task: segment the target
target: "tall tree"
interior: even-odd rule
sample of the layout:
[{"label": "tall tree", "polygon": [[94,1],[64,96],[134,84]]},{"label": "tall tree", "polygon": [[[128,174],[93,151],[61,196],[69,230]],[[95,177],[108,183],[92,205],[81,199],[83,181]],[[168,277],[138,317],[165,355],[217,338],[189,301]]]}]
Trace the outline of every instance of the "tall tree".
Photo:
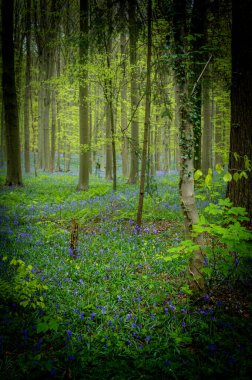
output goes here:
[{"label": "tall tree", "polygon": [[212,168],[212,134],[211,115],[211,111],[210,88],[210,73],[209,66],[207,66],[204,72],[202,83],[202,111],[203,109],[202,116],[203,121],[202,146],[202,162],[201,166],[203,174],[207,174],[209,169]]},{"label": "tall tree", "polygon": [[[190,17],[196,8],[197,2],[191,4],[191,8],[188,8],[187,0],[182,0],[178,2],[175,0],[173,2],[173,51],[175,55],[174,68],[175,77],[178,93],[179,115],[179,130],[180,152],[180,190],[181,206],[184,214],[185,236],[190,239],[192,238],[192,226],[198,222],[198,213],[196,205],[194,189],[194,130],[192,122],[193,118],[191,117],[193,98],[193,93],[195,73],[193,70],[194,65],[187,62],[188,52],[190,47],[189,42],[190,38],[188,38],[192,29],[190,21],[194,18]],[[192,285],[197,287],[202,290],[204,286],[201,270],[203,265],[204,259],[201,249],[194,252],[189,264],[189,272],[192,277]],[[197,244],[202,245],[201,236],[194,238]]]},{"label": "tall tree", "polygon": [[3,94],[4,112],[6,135],[7,165],[7,173],[6,184],[10,186],[13,185],[22,185],[21,159],[20,154],[20,145],[19,126],[18,109],[15,80],[14,57],[13,30],[13,22],[14,0],[2,0],[1,8],[2,24],[2,63],[3,67],[2,72],[2,82]]},{"label": "tall tree", "polygon": [[26,38],[26,59],[25,82],[25,88],[24,111],[24,152],[25,170],[28,174],[30,171],[30,133],[29,124],[30,126],[29,119],[30,92],[31,70],[31,0],[26,0],[26,20],[25,24],[26,26],[25,30]]},{"label": "tall tree", "polygon": [[122,176],[127,179],[128,173],[128,138],[126,134],[127,128],[127,93],[126,70],[126,34],[123,32],[120,37],[121,49],[122,70],[121,91],[121,128],[123,136],[122,137]]},{"label": "tall tree", "polygon": [[79,55],[80,63],[82,66],[81,70],[82,74],[80,81],[79,90],[79,102],[80,136],[80,156],[79,175],[78,190],[88,190],[89,184],[89,120],[88,97],[88,74],[87,69],[84,65],[87,63],[88,53],[88,31],[89,27],[88,23],[89,5],[89,0],[80,0],[80,34]]},{"label": "tall tree", "polygon": [[138,114],[137,110],[138,106],[138,87],[137,83],[138,77],[137,72],[137,49],[138,31],[136,9],[137,4],[136,0],[128,0],[129,24],[130,53],[130,63],[131,77],[130,81],[131,111],[131,151],[130,170],[129,183],[135,184],[138,180],[138,163],[139,137],[138,118]]},{"label": "tall tree", "polygon": [[231,122],[230,145],[229,168],[229,172],[240,174],[245,171],[247,179],[243,177],[236,181],[233,179],[228,185],[227,194],[235,206],[241,206],[247,209],[251,224],[252,222],[252,163],[252,90],[252,69],[251,65],[252,59],[252,46],[250,42],[252,39],[252,30],[251,26],[252,14],[252,2],[249,0],[243,0],[239,1],[234,0],[232,3],[232,74],[231,97]]},{"label": "tall tree", "polygon": [[137,220],[137,225],[141,227],[142,221],[142,217],[143,205],[145,186],[145,177],[147,160],[148,148],[149,133],[150,127],[150,120],[151,98],[151,66],[152,44],[152,32],[151,28],[152,12],[152,0],[148,0],[148,40],[147,47],[148,45],[147,52],[147,67],[146,88],[145,111],[144,129],[144,133],[142,154],[141,169],[140,186],[138,207]]}]

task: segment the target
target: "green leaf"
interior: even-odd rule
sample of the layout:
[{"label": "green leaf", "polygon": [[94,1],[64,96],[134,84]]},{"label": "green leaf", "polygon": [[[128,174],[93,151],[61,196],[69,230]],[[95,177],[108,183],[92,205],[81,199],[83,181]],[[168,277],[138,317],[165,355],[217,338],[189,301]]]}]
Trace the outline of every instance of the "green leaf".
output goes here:
[{"label": "green leaf", "polygon": [[37,324],[37,331],[38,333],[43,332],[45,332],[49,330],[49,326],[48,324],[44,322],[41,322]]},{"label": "green leaf", "polygon": [[225,175],[223,177],[224,182],[230,182],[232,180],[232,176],[230,172],[229,172],[225,173]]},{"label": "green leaf", "polygon": [[223,166],[219,164],[216,164],[215,168],[218,174],[221,174],[224,170]]},{"label": "green leaf", "polygon": [[196,181],[203,175],[202,171],[198,169],[198,171],[197,169],[195,173],[194,174],[194,180],[196,180]]},{"label": "green leaf", "polygon": [[58,326],[58,324],[56,320],[52,319],[53,320],[50,320],[48,325],[50,329],[55,330],[57,330]]},{"label": "green leaf", "polygon": [[21,304],[20,305],[24,307],[26,307],[29,303],[29,301],[23,301],[19,303]]},{"label": "green leaf", "polygon": [[238,153],[236,152],[233,153],[233,154],[236,161],[238,161],[240,157]]},{"label": "green leaf", "polygon": [[238,172],[235,172],[233,176],[233,178],[235,181],[236,182],[239,180],[240,176]]},{"label": "green leaf", "polygon": [[210,185],[212,182],[212,175],[209,173],[208,173],[205,179],[205,183],[206,185]]},{"label": "green leaf", "polygon": [[251,160],[249,159],[247,155],[245,155],[244,158],[245,170],[249,170],[250,172],[252,165],[251,164]]},{"label": "green leaf", "polygon": [[240,174],[240,179],[244,177],[246,179],[248,179],[248,176],[246,172],[244,171],[243,170]]}]

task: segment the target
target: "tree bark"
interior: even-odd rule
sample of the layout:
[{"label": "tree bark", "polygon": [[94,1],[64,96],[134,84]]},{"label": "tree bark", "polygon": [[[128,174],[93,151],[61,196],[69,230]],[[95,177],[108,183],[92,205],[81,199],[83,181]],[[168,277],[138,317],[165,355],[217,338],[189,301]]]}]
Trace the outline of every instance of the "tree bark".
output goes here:
[{"label": "tree bark", "polygon": [[121,49],[122,69],[121,92],[121,119],[122,141],[122,176],[127,179],[128,173],[128,139],[126,134],[127,130],[127,94],[126,71],[126,37],[124,33],[122,33],[121,36]]},{"label": "tree bark", "polygon": [[105,173],[106,179],[111,180],[113,179],[112,170],[112,148],[111,139],[112,141],[111,134],[111,116],[109,103],[107,101],[106,108],[106,169]]},{"label": "tree bark", "polygon": [[205,71],[203,76],[202,85],[202,98],[203,118],[203,122],[202,145],[202,166],[201,164],[203,174],[207,174],[209,169],[212,168],[212,137],[211,114],[210,87],[209,65]]},{"label": "tree bark", "polygon": [[140,227],[142,223],[143,203],[144,199],[145,185],[145,178],[147,158],[148,147],[148,143],[150,124],[151,95],[151,68],[152,46],[152,30],[151,26],[152,14],[152,0],[148,0],[148,29],[147,66],[146,91],[145,108],[144,135],[142,152],[141,171],[140,182],[139,197],[137,218],[136,222],[138,227]]},{"label": "tree bark", "polygon": [[[193,65],[189,65],[186,61],[186,52],[188,48],[186,37],[190,32],[190,27],[188,30],[188,21],[189,17],[187,7],[186,0],[178,2],[174,0],[173,4],[174,10],[173,22],[174,44],[173,50],[176,55],[184,58],[175,61],[174,67],[177,90],[177,98],[179,109],[179,113],[178,117],[179,123],[180,170],[180,181],[179,185],[180,193],[181,206],[184,216],[185,235],[186,239],[191,239],[201,246],[203,245],[202,236],[192,237],[192,226],[197,223],[199,218],[196,205],[194,187],[194,130],[191,116],[192,92],[193,82],[188,78],[195,78],[195,73],[193,70]],[[202,291],[204,288],[204,281],[201,271],[204,261],[204,257],[201,249],[197,249],[194,253],[189,263],[188,271],[192,278],[190,282],[192,288]]]},{"label": "tree bark", "polygon": [[136,19],[136,0],[129,0],[129,26],[130,48],[130,60],[131,80],[130,79],[131,94],[131,143],[130,141],[131,149],[130,174],[128,182],[132,184],[137,183],[138,179],[138,162],[139,138],[138,117],[138,113],[137,109],[138,105],[138,88],[137,81],[138,83],[137,66],[137,45],[138,33]]},{"label": "tree bark", "polygon": [[30,172],[30,139],[29,118],[29,114],[30,92],[31,70],[31,0],[27,0],[26,7],[27,7],[26,12],[26,60],[25,83],[25,88],[24,111],[24,152],[25,170],[26,174]]},{"label": "tree bark", "polygon": [[251,27],[252,13],[252,2],[249,0],[242,0],[238,2],[233,0],[232,19],[232,74],[231,97],[231,123],[230,142],[229,171],[233,174],[236,172],[246,171],[247,179],[243,177],[236,181],[233,180],[228,183],[227,194],[235,206],[246,207],[250,220],[250,224],[252,224],[252,168],[246,168],[246,161],[248,167],[248,160],[252,161],[252,94],[251,90],[252,86],[252,71],[251,67],[252,57],[252,44],[247,42],[252,40],[252,31]]},{"label": "tree bark", "polygon": [[[82,190],[84,191],[88,190],[89,184],[89,148],[90,144],[89,137],[89,121],[88,98],[88,85],[87,81],[88,77],[87,69],[84,67],[82,76],[79,87],[79,93],[80,103],[79,107],[80,129],[80,160],[79,175],[78,190]],[[85,65],[87,63],[88,53],[88,24],[89,0],[80,0],[80,34],[81,32],[79,49],[80,63],[81,65]]]},{"label": "tree bark", "polygon": [[4,104],[4,115],[6,135],[7,163],[7,171],[6,184],[10,186],[13,185],[22,185],[21,161],[20,150],[19,120],[18,115],[18,108],[15,81],[14,56],[13,31],[13,16],[14,0],[2,0],[1,8],[2,22],[2,63],[3,67],[2,76],[3,100]]}]

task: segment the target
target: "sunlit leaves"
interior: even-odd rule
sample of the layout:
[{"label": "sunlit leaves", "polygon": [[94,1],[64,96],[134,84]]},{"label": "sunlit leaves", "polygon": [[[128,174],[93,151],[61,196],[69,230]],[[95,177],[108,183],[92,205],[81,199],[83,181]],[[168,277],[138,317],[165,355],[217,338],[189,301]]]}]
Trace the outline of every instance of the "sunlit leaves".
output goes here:
[{"label": "sunlit leaves", "polygon": [[232,179],[232,174],[229,172],[225,173],[225,175],[223,177],[224,182],[230,182]]}]

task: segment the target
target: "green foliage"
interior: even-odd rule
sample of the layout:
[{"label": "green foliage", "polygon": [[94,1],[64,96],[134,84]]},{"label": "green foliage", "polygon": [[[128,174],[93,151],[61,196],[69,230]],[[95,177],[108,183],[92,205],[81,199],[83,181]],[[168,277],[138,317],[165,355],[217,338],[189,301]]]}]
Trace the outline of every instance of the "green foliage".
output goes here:
[{"label": "green foliage", "polygon": [[252,234],[241,224],[248,220],[246,210],[240,207],[233,207],[229,199],[220,199],[216,205],[212,203],[207,206],[201,216],[198,224],[193,227],[193,231],[194,235],[203,235],[204,239],[205,266],[203,270],[208,280],[215,281],[226,279],[238,280],[242,273],[246,265],[247,259],[251,259],[251,244]]},{"label": "green foliage", "polygon": [[[157,193],[146,197],[144,226],[138,228],[134,221],[138,191],[137,187],[119,184],[119,191],[112,193],[110,183],[91,181],[89,191],[84,194],[75,192],[77,177],[53,174],[41,180],[28,178],[25,188],[18,190],[22,204],[15,190],[12,195],[7,188],[2,190],[5,200],[4,213],[0,223],[2,238],[1,254],[9,258],[1,262],[0,271],[8,290],[0,307],[1,317],[0,334],[3,338],[3,360],[1,364],[1,379],[17,379],[62,378],[71,374],[72,378],[107,379],[170,377],[175,379],[200,378],[212,379],[215,375],[228,373],[230,379],[239,378],[248,371],[247,362],[251,354],[251,344],[246,340],[251,331],[243,318],[233,318],[226,306],[220,307],[218,296],[207,298],[205,294],[195,305],[190,299],[190,289],[186,282],[186,267],[188,259],[196,247],[191,241],[182,242],[183,228],[177,189],[178,177],[172,176],[156,179]],[[201,227],[215,225],[213,240],[223,239],[223,220],[230,226],[246,218],[244,211],[233,208],[228,200],[224,200],[211,207]],[[79,219],[79,236],[77,258],[73,261],[69,253],[70,233],[69,219],[86,209],[88,218]],[[226,256],[224,244],[218,244],[223,257],[215,265],[217,273],[211,265],[206,266],[211,272],[205,274],[206,278],[226,279],[227,274],[224,267]],[[18,293],[26,287],[28,304],[23,306],[14,286],[17,277]],[[238,360],[235,367],[229,363],[230,355]],[[233,330],[219,327],[224,325],[233,324]],[[43,311],[38,303],[41,295],[43,299]],[[242,258],[236,270],[242,269]],[[132,220],[127,219],[132,214]],[[237,302],[234,296],[232,302]]]},{"label": "green foliage", "polygon": [[1,278],[0,285],[0,289],[3,296],[6,300],[11,300],[18,303],[23,307],[36,309],[45,307],[44,300],[43,296],[41,295],[44,291],[48,289],[48,285],[42,285],[38,280],[33,273],[33,269],[31,265],[26,265],[24,261],[20,259],[14,259],[8,260],[7,256],[2,257],[2,262],[8,261],[8,266],[6,271],[12,272],[12,278],[10,282]]}]

